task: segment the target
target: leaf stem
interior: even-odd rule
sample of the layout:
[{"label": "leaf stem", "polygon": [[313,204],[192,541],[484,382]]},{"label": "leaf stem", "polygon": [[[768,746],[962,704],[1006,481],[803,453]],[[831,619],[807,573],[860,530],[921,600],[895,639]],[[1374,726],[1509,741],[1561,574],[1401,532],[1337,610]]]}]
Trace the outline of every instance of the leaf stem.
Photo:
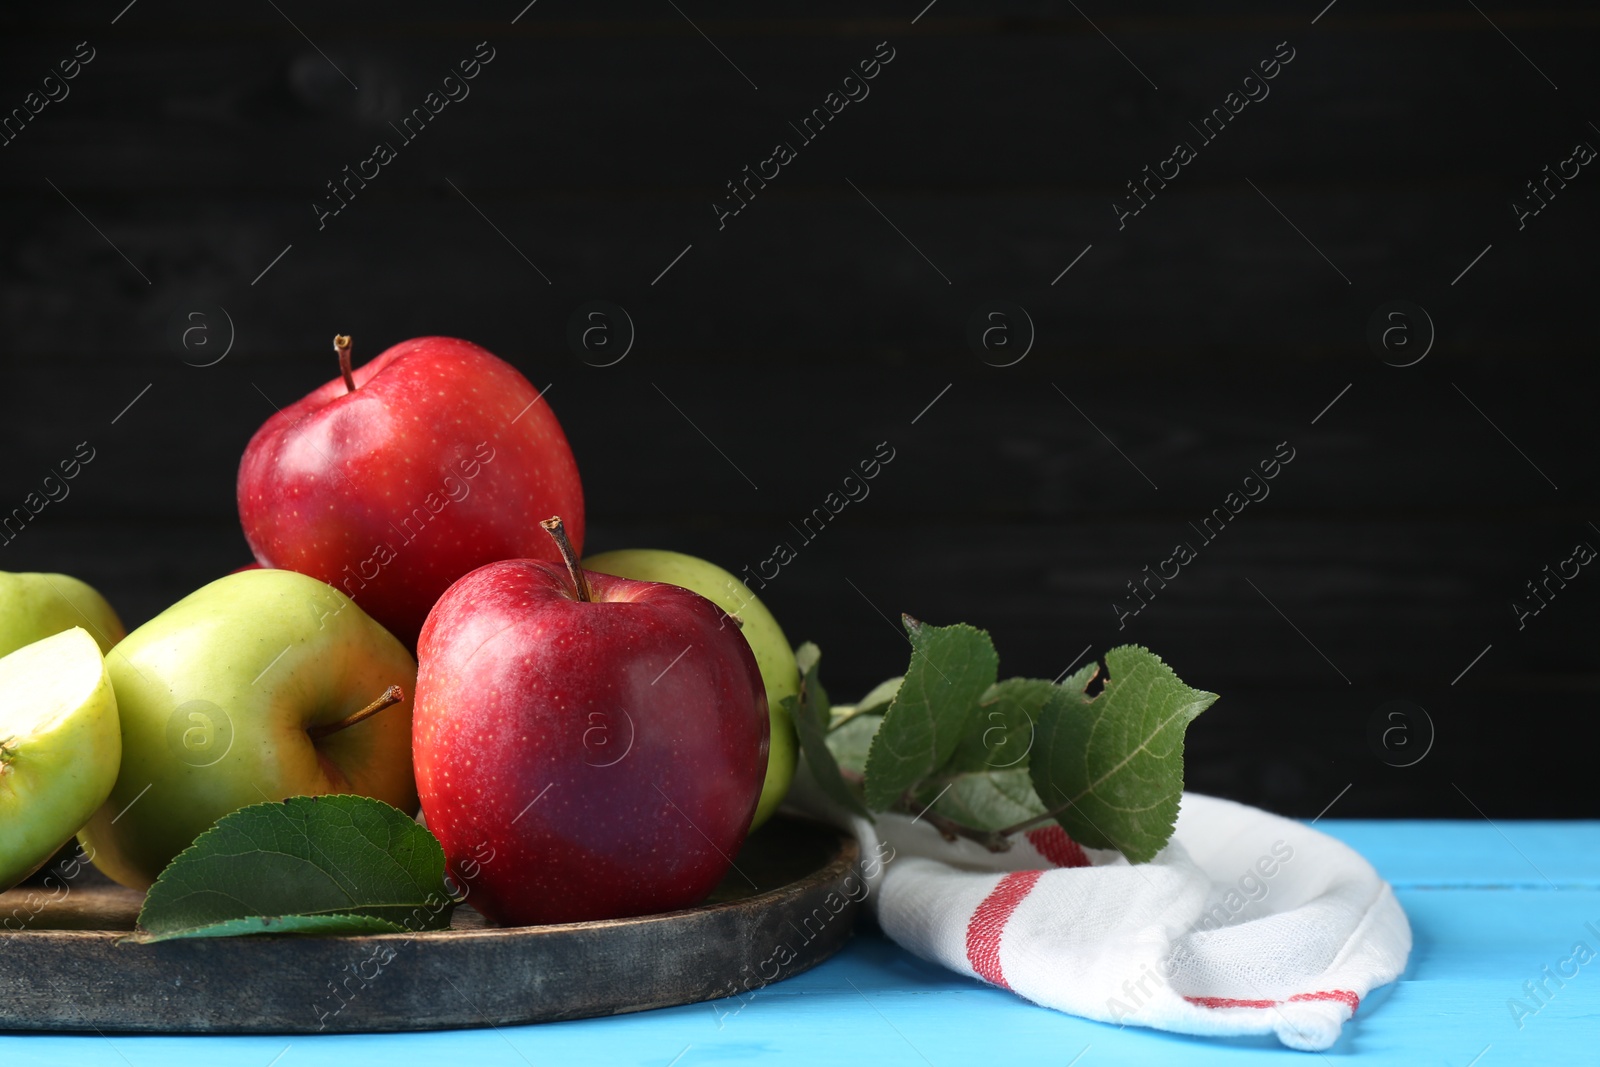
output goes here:
[{"label": "leaf stem", "polygon": [[908,793],[902,796],[895,809],[904,813],[915,815],[917,820],[926,819],[948,842],[964,838],[978,843],[991,852],[1002,852],[1010,850],[1011,842],[1004,831],[987,831],[968,826],[941,814],[930,807],[917,811]]},{"label": "leaf stem", "polygon": [[1072,800],[1064,804],[1039,815],[1029,818],[995,832],[1005,835],[1009,835],[1022,832],[1055,821],[1059,814],[1065,811],[1073,805]]}]

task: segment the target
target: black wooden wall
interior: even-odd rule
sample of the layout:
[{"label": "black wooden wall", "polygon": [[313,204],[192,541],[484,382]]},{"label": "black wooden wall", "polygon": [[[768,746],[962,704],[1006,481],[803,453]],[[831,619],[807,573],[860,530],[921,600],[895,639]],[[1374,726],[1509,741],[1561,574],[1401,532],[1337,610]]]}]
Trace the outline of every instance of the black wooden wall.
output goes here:
[{"label": "black wooden wall", "polygon": [[[334,375],[329,337],[352,332],[359,361],[406,337],[441,332],[484,343],[550,391],[586,475],[592,548],[672,546],[754,572],[782,541],[797,552],[761,593],[794,638],[820,642],[832,691],[843,700],[905,665],[897,613],[991,629],[1007,672],[1055,677],[1085,651],[1138,640],[1223,699],[1190,730],[1191,786],[1302,815],[1493,817],[1593,816],[1600,568],[1569,563],[1537,614],[1526,587],[1600,539],[1595,452],[1597,166],[1581,158],[1600,144],[1593,5],[1483,6],[1449,0],[1082,4],[1052,0],[740,4],[709,0],[326,3],[99,0],[0,14],[0,109],[20,108],[0,147],[1,509],[16,505],[85,440],[96,458],[0,552],[0,568],[68,570],[100,587],[133,625],[249,558],[232,507],[238,454],[264,417]],[[895,459],[809,543],[794,529],[883,441]],[[383,141],[395,156],[339,207],[327,188]],[[1143,606],[1128,591],[1182,542],[1197,551]],[[1194,526],[1247,491],[1256,494],[1209,544]],[[726,185],[762,168],[782,141],[794,157],[734,198]],[[401,120],[447,90],[454,98],[408,140]],[[807,140],[801,121],[849,90],[843,107]],[[607,330],[582,347],[574,321],[598,307]],[[444,81],[473,55],[492,56],[468,83]],[[1245,477],[1293,450],[1266,487]]]}]

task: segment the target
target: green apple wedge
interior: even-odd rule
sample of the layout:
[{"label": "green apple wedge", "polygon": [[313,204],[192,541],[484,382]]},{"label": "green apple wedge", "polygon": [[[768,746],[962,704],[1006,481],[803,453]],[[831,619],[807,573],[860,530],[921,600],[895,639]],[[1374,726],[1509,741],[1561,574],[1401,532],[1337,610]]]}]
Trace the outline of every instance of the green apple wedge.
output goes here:
[{"label": "green apple wedge", "polygon": [[34,642],[0,658],[0,891],[9,888],[41,866],[87,822],[105,801],[117,777],[122,748],[116,700],[105,662],[95,641],[83,628],[75,627]]},{"label": "green apple wedge", "polygon": [[77,626],[85,628],[105,654],[125,635],[123,624],[109,604],[96,590],[76,578],[56,573],[0,572],[0,656],[47,637]]},{"label": "green apple wedge", "polygon": [[771,727],[767,775],[750,830],[765,823],[782,803],[793,778],[798,756],[797,734],[790,714],[783,706],[783,699],[799,694],[799,673],[793,649],[774,616],[739,578],[721,567],[700,558],[668,550],[632,549],[601,553],[583,561],[582,567],[619,577],[677,585],[704,596],[741,621],[741,631],[753,651],[766,689]]},{"label": "green apple wedge", "polygon": [[245,805],[294,796],[348,793],[370,796],[412,813],[418,809],[411,759],[411,698],[417,664],[403,645],[341,592],[315,579],[291,571],[262,569],[230,574],[197,590],[128,635],[105,659],[121,715],[122,766],[110,796],[80,832],[80,841],[100,870],[124,886],[146,889],[173,858],[222,817]]}]

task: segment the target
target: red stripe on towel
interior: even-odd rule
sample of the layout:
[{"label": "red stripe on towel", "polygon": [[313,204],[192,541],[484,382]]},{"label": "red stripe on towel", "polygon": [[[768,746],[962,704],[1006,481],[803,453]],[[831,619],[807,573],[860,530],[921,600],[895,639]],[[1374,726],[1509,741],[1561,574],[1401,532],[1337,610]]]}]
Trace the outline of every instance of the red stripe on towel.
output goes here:
[{"label": "red stripe on towel", "polygon": [[1037,869],[1007,873],[976,908],[969,922],[966,937],[967,958],[978,975],[993,984],[1009,990],[1000,961],[999,948],[1005,928],[1015,910],[1031,891],[1043,873]]},{"label": "red stripe on towel", "polygon": [[1353,1016],[1358,1009],[1360,1001],[1358,996],[1354,992],[1346,990],[1332,990],[1293,995],[1288,1000],[1293,1001],[1309,1001],[1330,1000],[1342,1002],[1348,1007]]},{"label": "red stripe on towel", "polygon": [[1068,836],[1060,825],[1052,825],[1028,831],[1025,835],[1030,844],[1048,861],[1058,867],[1074,868],[1091,866],[1090,862],[1080,845]]},{"label": "red stripe on towel", "polygon": [[1184,999],[1201,1007],[1217,1009],[1236,1008],[1268,1008],[1275,1007],[1279,1002],[1271,1000],[1254,1000],[1214,997],[1185,997]]},{"label": "red stripe on towel", "polygon": [[1323,1001],[1337,1001],[1345,1004],[1353,1016],[1359,1007],[1359,998],[1354,992],[1346,990],[1332,990],[1292,995],[1284,1002],[1269,1000],[1253,1000],[1213,997],[1184,997],[1186,1001],[1202,1007],[1215,1009],[1238,1008],[1270,1008],[1286,1002]]}]

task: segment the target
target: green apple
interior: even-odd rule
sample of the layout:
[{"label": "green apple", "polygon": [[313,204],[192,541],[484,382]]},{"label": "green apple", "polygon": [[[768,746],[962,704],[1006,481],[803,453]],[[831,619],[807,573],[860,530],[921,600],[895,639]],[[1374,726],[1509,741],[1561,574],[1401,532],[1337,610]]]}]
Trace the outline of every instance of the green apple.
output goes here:
[{"label": "green apple", "polygon": [[107,798],[117,777],[122,748],[116,700],[101,651],[85,629],[74,627],[30,644],[0,659],[0,891],[10,887],[40,867],[88,821]]},{"label": "green apple", "polygon": [[[80,833],[80,841],[103,872],[126,887],[147,888],[173,858],[218,819],[245,805],[300,795],[351,793],[373,797],[412,813],[418,809],[411,759],[411,696],[417,664],[403,645],[342,593],[315,579],[291,571],[260,569],[230,574],[192,593],[130,634],[105,658],[120,711],[123,762],[111,795]],[[404,699],[375,700],[399,686]],[[389,709],[361,719],[369,704]]]},{"label": "green apple", "polygon": [[797,737],[791,716],[783,706],[783,699],[799,694],[799,673],[792,647],[773,615],[738,577],[711,562],[689,555],[665,550],[635,549],[607,552],[585,559],[583,568],[630,579],[668,583],[686,588],[703,596],[740,620],[742,633],[755,656],[765,686],[771,726],[768,768],[762,792],[751,826],[752,831],[764,823],[782,803],[794,775],[798,754]]},{"label": "green apple", "polygon": [[98,644],[102,652],[108,652],[126,633],[115,612],[99,593],[84,582],[63,574],[0,572],[0,656],[47,637],[77,626],[84,627]]}]

